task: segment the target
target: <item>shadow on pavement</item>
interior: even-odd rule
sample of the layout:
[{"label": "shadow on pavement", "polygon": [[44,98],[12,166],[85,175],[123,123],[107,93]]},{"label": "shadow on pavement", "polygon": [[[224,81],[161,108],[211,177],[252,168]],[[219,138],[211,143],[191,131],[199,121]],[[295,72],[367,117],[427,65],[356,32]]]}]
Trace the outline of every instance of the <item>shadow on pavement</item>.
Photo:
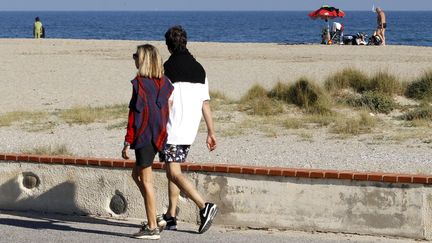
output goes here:
[{"label": "shadow on pavement", "polygon": [[195,234],[200,234],[196,231],[190,230],[178,230],[178,228],[176,232],[182,233]]},{"label": "shadow on pavement", "polygon": [[[116,222],[114,221],[101,219],[99,218],[94,218],[90,216],[82,215],[69,215],[49,213],[45,214],[44,213],[28,211],[26,212],[12,211],[4,210],[0,210],[0,213],[3,214],[22,217],[30,218],[35,219],[61,223],[70,222],[97,224],[114,226],[125,227],[131,227],[135,228],[141,225],[130,223]],[[121,220],[119,219],[115,219],[116,221]],[[1,221],[3,219],[0,219],[0,223]]]},{"label": "shadow on pavement", "polygon": [[18,216],[27,218],[29,219],[22,219],[0,218],[0,224],[3,225],[33,229],[44,229],[64,231],[72,231],[84,233],[88,233],[106,235],[113,236],[128,237],[129,239],[130,235],[129,234],[119,233],[114,232],[80,228],[76,228],[65,224],[74,222],[79,223],[87,223],[94,224],[115,226],[122,227],[131,227],[138,228],[138,225],[129,223],[114,222],[112,221],[88,217],[80,216],[71,216],[52,214],[38,214],[26,212],[5,211],[1,210],[0,213],[4,215]]}]

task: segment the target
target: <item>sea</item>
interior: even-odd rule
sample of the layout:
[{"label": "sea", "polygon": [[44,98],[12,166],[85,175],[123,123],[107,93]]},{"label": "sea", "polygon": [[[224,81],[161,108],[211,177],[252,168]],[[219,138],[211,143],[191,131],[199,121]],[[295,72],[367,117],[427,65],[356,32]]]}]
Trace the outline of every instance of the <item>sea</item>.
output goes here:
[{"label": "sea", "polygon": [[[346,11],[346,17],[331,20],[327,23],[323,20],[312,20],[307,15],[308,11],[136,11],[22,11],[0,11],[0,21],[1,25],[0,38],[32,38],[32,28],[35,17],[39,16],[46,30],[46,38],[82,39],[137,40],[164,40],[164,34],[168,28],[174,25],[182,25],[187,31],[189,41],[212,42],[238,42],[296,44],[308,44],[321,43],[321,30],[334,21],[342,23],[345,29],[343,34],[352,35],[359,33],[365,33],[370,36],[376,28],[376,14],[371,11]],[[386,11],[387,27],[386,32],[387,44],[396,45],[432,46],[432,11]]]}]

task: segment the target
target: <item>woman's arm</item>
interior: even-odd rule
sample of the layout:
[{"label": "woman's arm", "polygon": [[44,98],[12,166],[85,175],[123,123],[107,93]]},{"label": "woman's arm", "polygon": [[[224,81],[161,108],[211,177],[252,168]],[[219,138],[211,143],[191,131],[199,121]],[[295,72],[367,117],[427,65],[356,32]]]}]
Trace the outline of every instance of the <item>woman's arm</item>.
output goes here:
[{"label": "woman's arm", "polygon": [[[122,157],[125,159],[129,159],[127,152],[129,148],[131,143],[133,143],[135,135],[134,124],[135,119],[134,114],[132,107],[129,107],[128,120],[127,126],[126,129],[126,133],[124,142],[124,146],[122,150]],[[131,103],[135,100],[136,96],[135,92],[133,90],[131,101]]]},{"label": "woman's arm", "polygon": [[128,120],[127,126],[126,130],[127,129],[125,137],[125,142],[128,142],[126,143],[131,144],[133,142],[135,133],[133,126],[134,126],[134,113],[132,109],[129,109]]},{"label": "woman's arm", "polygon": [[212,151],[215,149],[216,149],[217,143],[214,129],[211,111],[209,101],[207,100],[203,102],[202,111],[207,128],[207,133],[208,131],[206,143],[209,150]]}]

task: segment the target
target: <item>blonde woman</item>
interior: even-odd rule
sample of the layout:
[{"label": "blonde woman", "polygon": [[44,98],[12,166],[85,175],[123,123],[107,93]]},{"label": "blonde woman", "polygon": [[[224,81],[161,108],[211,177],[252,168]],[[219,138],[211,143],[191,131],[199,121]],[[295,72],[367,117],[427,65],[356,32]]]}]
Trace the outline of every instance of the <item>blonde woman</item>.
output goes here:
[{"label": "blonde woman", "polygon": [[127,131],[122,152],[122,157],[128,160],[128,148],[135,149],[136,164],[132,172],[132,177],[137,185],[144,199],[147,221],[138,232],[132,235],[134,238],[145,239],[160,239],[160,232],[156,222],[156,206],[152,172],[152,164],[156,153],[164,147],[167,137],[166,127],[169,115],[168,100],[173,90],[173,86],[168,78],[163,75],[163,68],[162,59],[157,49],[153,45],[146,44],[137,47],[137,51],[132,55],[138,72],[136,78],[131,81],[133,88],[132,97],[129,104],[129,111]]}]

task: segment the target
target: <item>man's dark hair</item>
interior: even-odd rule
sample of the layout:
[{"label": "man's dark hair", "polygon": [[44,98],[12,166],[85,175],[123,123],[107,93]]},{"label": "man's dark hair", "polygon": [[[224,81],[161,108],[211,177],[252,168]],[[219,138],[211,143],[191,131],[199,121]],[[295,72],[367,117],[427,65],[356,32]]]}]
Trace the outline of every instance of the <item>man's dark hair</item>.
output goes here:
[{"label": "man's dark hair", "polygon": [[181,52],[187,50],[186,46],[187,42],[187,34],[185,30],[184,30],[182,26],[178,25],[179,26],[174,26],[169,29],[168,30],[165,34],[165,36],[166,44],[168,48],[172,53],[176,53]]},{"label": "man's dark hair", "polygon": [[40,21],[40,19],[41,18],[37,17],[36,16],[35,21]]}]

